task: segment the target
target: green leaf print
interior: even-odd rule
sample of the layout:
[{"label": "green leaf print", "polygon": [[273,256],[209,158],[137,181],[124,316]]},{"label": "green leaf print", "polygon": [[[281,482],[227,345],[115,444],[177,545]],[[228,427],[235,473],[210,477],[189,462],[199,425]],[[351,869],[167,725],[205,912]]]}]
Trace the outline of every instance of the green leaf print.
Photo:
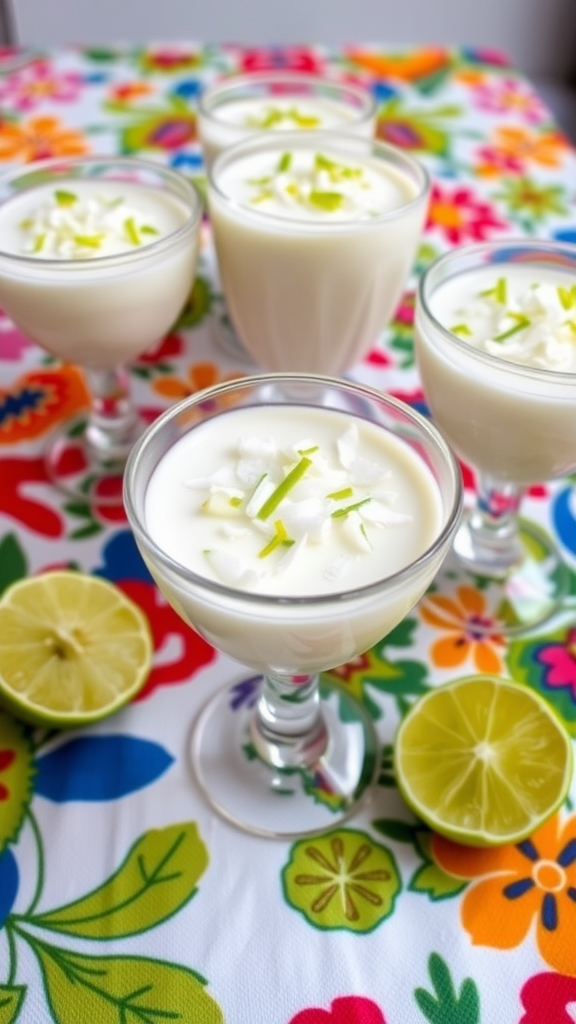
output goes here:
[{"label": "green leaf print", "polygon": [[16,1020],[20,1012],[26,990],[24,986],[18,986],[0,985],[0,1024],[13,1024]]},{"label": "green leaf print", "polygon": [[[143,932],[172,916],[194,895],[198,881],[208,864],[208,854],[194,822],[187,822],[149,831],[139,838],[116,873],[101,886],[73,903],[30,919],[34,924],[50,930],[93,939],[121,938]],[[79,1015],[78,1019],[92,1019]]]},{"label": "green leaf print", "polygon": [[100,1024],[189,1024],[193,1020],[203,1024],[223,1024],[224,1018],[217,1004],[205,989],[205,980],[188,968],[143,957],[123,956],[94,957],[50,946],[27,934],[26,938],[39,959],[52,1015],[57,1024],[75,1024],[93,1022]]},{"label": "green leaf print", "polygon": [[27,571],[26,557],[18,540],[14,534],[6,534],[0,541],[0,593],[3,593],[10,585],[23,577]]},{"label": "green leaf print", "polygon": [[439,954],[432,953],[428,962],[429,972],[435,995],[422,988],[417,988],[414,993],[416,1002],[430,1024],[479,1024],[480,1018],[479,998],[476,985],[471,978],[465,979],[458,994],[453,983],[448,966]]},{"label": "green leaf print", "polygon": [[0,855],[9,842],[15,842],[21,829],[32,794],[35,769],[29,731],[15,719],[0,709],[0,789],[1,801],[0,824]]},{"label": "green leaf print", "polygon": [[431,851],[431,832],[419,831],[416,835],[416,847],[423,859],[424,863],[413,875],[408,888],[412,891],[425,893],[433,901],[450,898],[460,893],[467,887],[468,883],[447,873],[435,863]]}]

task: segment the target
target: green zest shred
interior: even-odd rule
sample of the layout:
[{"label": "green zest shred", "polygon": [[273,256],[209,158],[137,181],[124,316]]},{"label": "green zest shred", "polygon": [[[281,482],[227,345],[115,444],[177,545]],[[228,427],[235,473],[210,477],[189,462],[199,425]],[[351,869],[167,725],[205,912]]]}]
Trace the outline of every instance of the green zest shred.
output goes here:
[{"label": "green zest shred", "polygon": [[140,235],[135,223],[134,217],[127,217],[124,222],[124,227],[128,238],[133,245],[141,245],[141,240]]},{"label": "green zest shred", "polygon": [[352,487],[347,487],[337,491],[332,492],[326,495],[327,499],[338,500],[343,500],[349,498],[353,496],[353,491]]},{"label": "green zest shred", "polygon": [[369,502],[372,498],[368,497],[359,501],[337,510],[331,513],[332,518],[342,518],[348,516],[352,512],[357,511],[361,507]]},{"label": "green zest shred", "polygon": [[501,276],[497,281],[494,287],[480,292],[480,297],[493,297],[498,303],[503,305],[506,304],[508,288],[507,283],[507,279]]},{"label": "green zest shred", "polygon": [[516,323],[509,329],[495,336],[493,340],[499,342],[503,341],[509,338],[530,326],[531,322],[529,318],[522,314],[517,314],[511,313],[507,315],[512,319],[516,320]]},{"label": "green zest shred", "polygon": [[38,234],[34,240],[34,244],[32,248],[32,253],[37,253],[41,252],[44,246],[46,238],[46,234],[44,233],[42,234]]},{"label": "green zest shred", "polygon": [[54,194],[57,205],[63,207],[68,207],[74,205],[78,200],[77,195],[72,192],[65,190],[55,190]]},{"label": "green zest shred", "polygon": [[331,212],[340,209],[344,202],[344,197],[342,193],[331,191],[324,191],[314,190],[309,193],[308,199],[311,205],[326,211]]},{"label": "green zest shred", "polygon": [[284,479],[275,489],[259,510],[257,517],[262,520],[266,520],[275,511],[282,501],[295,486],[303,476],[307,470],[312,464],[312,460],[306,457],[302,457],[299,461],[288,473]]},{"label": "green zest shred", "polygon": [[74,240],[75,244],[82,247],[96,249],[101,246],[104,236],[101,234],[92,236],[80,235],[75,235]]},{"label": "green zest shred", "polygon": [[461,336],[469,336],[473,333],[466,323],[460,323],[451,327],[450,329],[452,333]]},{"label": "green zest shred", "polygon": [[570,288],[567,288],[562,286],[558,286],[557,291],[558,297],[563,308],[568,311],[576,306],[576,284]]},{"label": "green zest shred", "polygon": [[277,168],[277,173],[284,173],[290,170],[292,163],[292,154],[289,152],[284,152],[280,158]]},{"label": "green zest shred", "polygon": [[284,546],[288,547],[293,545],[294,541],[288,537],[286,528],[282,520],[276,520],[274,524],[275,534],[268,544],[259,552],[258,558],[265,558],[280,546]]}]

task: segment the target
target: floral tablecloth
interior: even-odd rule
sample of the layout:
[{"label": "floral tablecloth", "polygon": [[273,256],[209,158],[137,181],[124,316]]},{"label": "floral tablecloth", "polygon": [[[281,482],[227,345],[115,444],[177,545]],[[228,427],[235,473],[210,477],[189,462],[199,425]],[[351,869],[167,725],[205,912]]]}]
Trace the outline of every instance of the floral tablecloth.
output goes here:
[{"label": "floral tablecloth", "polygon": [[[332,680],[361,699],[375,721],[381,743],[381,768],[371,801],[351,821],[320,838],[287,843],[253,838],[224,823],[204,805],[190,772],[187,751],[191,720],[217,686],[236,680],[239,701],[252,698],[247,673],[188,631],[159,595],[139,558],[122,511],[65,501],[48,483],[40,451],[50,429],[87,403],[80,371],[52,362],[4,317],[0,318],[0,591],[20,577],[56,566],[73,566],[111,579],[145,609],[153,630],[156,657],[147,685],[134,704],[94,728],[64,733],[32,731],[0,711],[0,1024],[170,1024],[528,1024],[565,1024],[576,1019],[576,815],[570,802],[527,843],[494,851],[466,850],[437,838],[411,816],[396,791],[390,750],[396,725],[414,697],[444,680],[481,670],[513,676],[548,697],[576,737],[576,651],[575,598],[545,629],[512,641],[475,629],[487,613],[484,593],[467,585],[433,591],[381,645],[332,674]],[[0,168],[49,156],[96,152],[146,155],[201,180],[204,169],[196,131],[195,103],[204,84],[222,74],[284,66],[356,80],[374,91],[379,101],[378,135],[419,156],[434,178],[429,219],[412,278],[392,323],[352,375],[426,410],[413,359],[412,326],[415,276],[440,251],[470,241],[525,234],[576,241],[576,154],[531,85],[499,53],[429,47],[392,52],[380,47],[254,49],[188,44],[52,51],[0,79]],[[176,399],[225,377],[252,372],[250,360],[215,341],[214,325],[224,314],[206,222],[199,272],[187,306],[171,334],[130,368],[137,405],[149,420]],[[572,480],[532,488],[525,512],[556,535],[576,589],[576,490]],[[474,474],[463,466],[467,494],[473,493]]]}]

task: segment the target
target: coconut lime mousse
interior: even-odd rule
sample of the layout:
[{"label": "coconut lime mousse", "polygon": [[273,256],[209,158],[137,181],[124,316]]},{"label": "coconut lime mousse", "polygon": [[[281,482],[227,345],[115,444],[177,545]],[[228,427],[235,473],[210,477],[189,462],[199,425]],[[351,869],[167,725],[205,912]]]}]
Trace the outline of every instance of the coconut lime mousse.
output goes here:
[{"label": "coconut lime mousse", "polygon": [[[29,188],[0,206],[1,251],[13,260],[4,260],[0,252],[0,300],[5,310],[28,336],[59,357],[84,366],[103,369],[132,358],[161,336],[185,301],[193,279],[198,247],[185,230],[191,211],[184,201],[169,191],[130,181],[78,180],[70,178]],[[167,252],[163,246],[152,246],[181,231],[182,240]]]},{"label": "coconut lime mousse", "polygon": [[474,573],[496,582],[494,616],[503,632],[527,628],[549,617],[557,606],[566,584],[566,572],[546,533],[517,518],[523,488],[566,475],[576,468],[576,248],[558,243],[505,241],[460,249],[438,260],[425,274],[419,290],[415,321],[416,353],[424,388],[433,416],[456,451],[479,471],[479,501],[456,537],[455,551],[463,564]]},{"label": "coconut lime mousse", "polygon": [[370,717],[349,691],[321,683],[319,673],[353,660],[378,642],[405,617],[430,584],[448,549],[460,515],[461,491],[458,467],[447,444],[432,425],[403,403],[351,382],[319,376],[273,374],[236,380],[202,391],[164,412],[132,450],[125,474],[125,506],[139,548],[162,593],[178,614],[217,649],[245,666],[241,678],[213,695],[194,724],[191,746],[195,776],[210,802],[228,819],[257,834],[289,836],[327,830],[348,816],[368,790],[378,765],[378,746]]},{"label": "coconut lime mousse", "polygon": [[227,150],[216,162],[210,175],[209,204],[222,283],[230,316],[244,344],[259,365],[268,369],[340,373],[365,356],[391,317],[411,267],[425,216],[428,184],[424,170],[394,148],[343,134],[299,132],[254,139]]}]

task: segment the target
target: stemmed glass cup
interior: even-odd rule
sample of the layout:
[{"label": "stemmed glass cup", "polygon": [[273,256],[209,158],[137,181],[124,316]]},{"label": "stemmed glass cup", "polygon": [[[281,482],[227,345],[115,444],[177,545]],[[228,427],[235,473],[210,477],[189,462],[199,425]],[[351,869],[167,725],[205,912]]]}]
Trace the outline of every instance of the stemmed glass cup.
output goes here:
[{"label": "stemmed glass cup", "polygon": [[211,167],[217,155],[234,144],[258,132],[275,132],[302,128],[309,131],[338,128],[367,137],[374,136],[377,108],[376,99],[370,91],[352,83],[336,81],[305,73],[278,70],[232,76],[216,80],[203,91],[198,103],[198,126],[206,168]]},{"label": "stemmed glass cup", "polygon": [[546,621],[558,608],[567,586],[566,571],[560,554],[547,532],[519,515],[526,488],[573,472],[576,464],[576,246],[545,241],[507,240],[460,248],[439,258],[422,276],[417,297],[415,321],[416,357],[431,414],[456,452],[478,471],[476,503],[466,514],[454,542],[455,565],[482,585],[490,614],[485,623],[477,622],[478,631],[513,635]]},{"label": "stemmed glass cup", "polygon": [[[164,412],[135,445],[128,459],[124,487],[125,506],[138,548],[163,595],[183,619],[218,650],[246,666],[247,672],[233,686],[216,692],[193,725],[190,749],[196,780],[210,803],[228,820],[250,832],[268,836],[296,836],[325,831],[350,815],[367,793],[378,766],[378,743],[369,716],[343,688],[325,687],[318,674],[353,659],[379,641],[403,619],[429,586],[450,546],[461,514],[461,473],[449,446],[431,423],[403,403],[358,384],[314,375],[272,374],[237,380],[201,391]],[[242,416],[254,416],[266,435],[278,428],[298,438],[310,428],[310,416],[317,415],[317,429],[356,429],[375,432],[378,443],[397,445],[407,457],[429,500],[414,501],[415,555],[398,555],[398,536],[393,527],[382,535],[384,546],[350,562],[361,575],[325,577],[315,566],[318,548],[299,554],[297,585],[286,589],[283,577],[268,591],[243,583],[236,573],[234,553],[224,567],[229,577],[206,573],[205,549],[188,514],[205,500],[203,491],[190,490],[186,478],[217,467],[223,444],[231,446],[246,428]],[[160,521],[170,535],[157,540]],[[232,548],[242,550],[241,529]],[[359,515],[356,509],[346,508],[340,515]],[[273,517],[289,514],[281,504]],[[186,551],[200,546],[191,562]],[[166,507],[154,506],[157,497]]]},{"label": "stemmed glass cup", "polygon": [[259,368],[267,371],[342,374],[364,357],[392,317],[413,264],[427,213],[429,190],[428,173],[416,160],[396,147],[341,131],[260,133],[222,152],[210,169],[208,184],[208,204],[220,276],[230,319],[243,344]]},{"label": "stemmed glass cup", "polygon": [[[52,355],[83,368],[93,402],[85,421],[65,425],[52,439],[45,457],[50,478],[65,491],[82,501],[121,503],[121,476],[127,455],[142,426],[129,394],[127,364],[163,337],[172,325],[188,297],[195,275],[202,204],[194,186],[177,172],[138,158],[88,157],[41,161],[9,173],[0,180],[0,304],[22,332]],[[77,471],[70,472],[70,460],[65,457],[73,441],[81,448]]]}]

